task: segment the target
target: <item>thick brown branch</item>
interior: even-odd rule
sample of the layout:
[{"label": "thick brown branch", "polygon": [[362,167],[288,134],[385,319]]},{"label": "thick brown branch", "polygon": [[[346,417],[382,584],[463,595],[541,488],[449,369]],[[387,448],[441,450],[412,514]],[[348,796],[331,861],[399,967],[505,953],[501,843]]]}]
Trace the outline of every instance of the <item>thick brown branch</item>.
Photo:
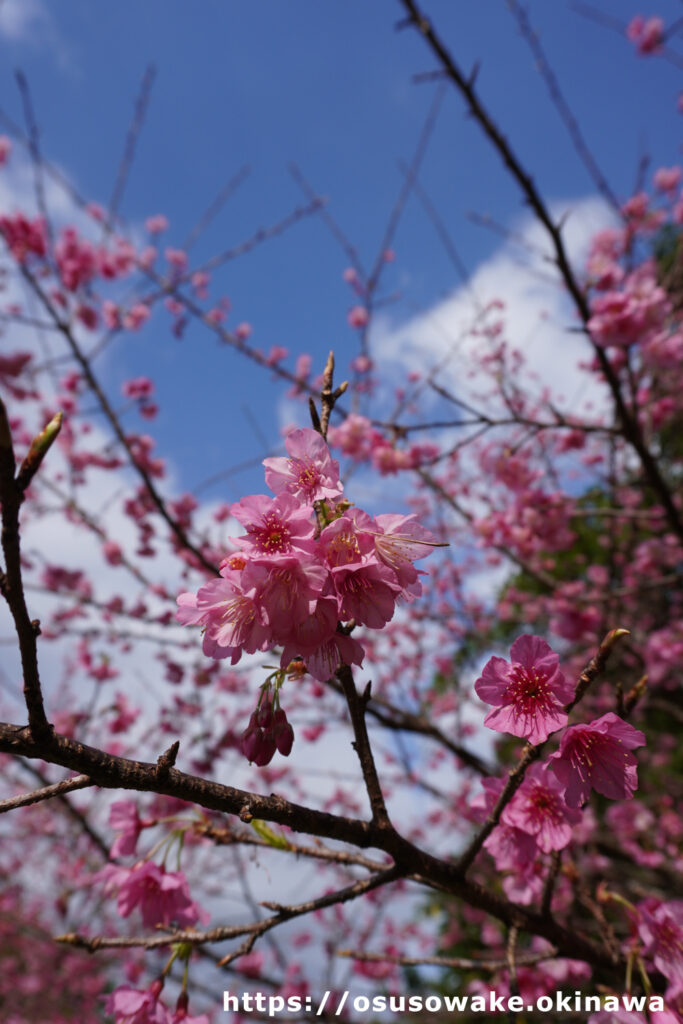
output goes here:
[{"label": "thick brown branch", "polygon": [[44,740],[49,735],[51,728],[46,717],[38,666],[36,639],[39,631],[38,623],[31,621],[27,608],[23,589],[20,544],[19,515],[23,494],[18,488],[15,478],[15,460],[10,429],[4,404],[0,398],[0,503],[2,507],[2,545],[5,561],[5,569],[2,579],[2,593],[8,604],[13,619],[18,641],[24,681],[23,689],[30,727],[35,738]]},{"label": "thick brown branch", "polygon": [[361,848],[375,847],[392,856],[400,877],[411,877],[417,882],[449,893],[496,918],[509,926],[515,925],[530,934],[537,934],[552,943],[562,955],[585,960],[609,972],[620,962],[617,956],[610,956],[573,926],[567,927],[532,910],[512,903],[466,878],[457,865],[430,855],[399,835],[393,827],[339,816],[295,804],[277,795],[261,796],[186,774],[173,768],[161,776],[156,764],[131,761],[78,743],[56,733],[49,744],[38,744],[27,727],[0,723],[0,751],[20,756],[43,759],[86,774],[100,787],[154,792],[175,797],[210,809],[236,815],[246,822],[255,818],[287,825],[295,831],[343,841]]}]

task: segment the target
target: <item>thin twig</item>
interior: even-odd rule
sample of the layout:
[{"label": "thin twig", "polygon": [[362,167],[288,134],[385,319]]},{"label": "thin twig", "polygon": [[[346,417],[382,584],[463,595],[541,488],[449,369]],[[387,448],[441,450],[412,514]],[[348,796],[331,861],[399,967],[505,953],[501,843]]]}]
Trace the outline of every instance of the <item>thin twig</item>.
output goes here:
[{"label": "thin twig", "polygon": [[108,217],[106,227],[108,228],[116,222],[118,211],[134,158],[137,144],[147,111],[156,74],[156,67],[151,63],[145,71],[135,105],[133,116],[127,134],[123,154],[118,169],[108,209]]},{"label": "thin twig", "polygon": [[193,227],[181,245],[181,249],[187,253],[210,225],[226,204],[247,178],[251,172],[249,165],[242,165],[223,186],[218,194]]},{"label": "thin twig", "polygon": [[587,326],[591,316],[591,309],[585,293],[573,271],[559,225],[555,223],[532,178],[521,163],[507,140],[492,119],[475,89],[475,76],[465,76],[428,20],[414,0],[398,0],[408,13],[408,21],[420,32],[452,82],[464,98],[471,113],[500,156],[507,170],[518,184],[527,203],[546,232],[552,245],[555,263],[583,324],[585,333],[592,346],[601,371],[611,393],[624,437],[637,453],[649,482],[665,509],[672,529],[683,544],[683,520],[658,464],[646,443],[638,420],[630,411],[622,393],[617,372],[612,365],[604,348],[593,339]]},{"label": "thin twig", "polygon": [[89,787],[94,785],[91,779],[85,775],[80,775],[74,778],[67,779],[55,784],[47,786],[41,789],[0,801],[0,814],[22,807],[31,805],[60,796],[69,792]]}]

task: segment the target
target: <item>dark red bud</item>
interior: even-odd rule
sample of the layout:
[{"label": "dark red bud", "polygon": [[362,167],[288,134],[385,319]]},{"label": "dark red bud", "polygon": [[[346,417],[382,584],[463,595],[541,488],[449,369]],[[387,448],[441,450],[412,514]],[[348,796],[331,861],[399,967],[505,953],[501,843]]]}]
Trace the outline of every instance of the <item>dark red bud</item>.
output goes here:
[{"label": "dark red bud", "polygon": [[273,718],[273,710],[272,703],[269,701],[263,703],[258,711],[258,725],[262,728],[267,729],[271,726]]},{"label": "dark red bud", "polygon": [[254,763],[260,767],[266,766],[271,761],[276,749],[276,744],[272,734],[261,733],[261,739],[258,751],[253,759]]},{"label": "dark red bud", "polygon": [[240,738],[240,750],[250,763],[256,761],[261,745],[262,732],[257,728],[247,728]]},{"label": "dark red bud", "polygon": [[288,756],[291,752],[294,740],[294,733],[291,724],[287,723],[278,727],[274,732],[277,749],[282,756]]}]

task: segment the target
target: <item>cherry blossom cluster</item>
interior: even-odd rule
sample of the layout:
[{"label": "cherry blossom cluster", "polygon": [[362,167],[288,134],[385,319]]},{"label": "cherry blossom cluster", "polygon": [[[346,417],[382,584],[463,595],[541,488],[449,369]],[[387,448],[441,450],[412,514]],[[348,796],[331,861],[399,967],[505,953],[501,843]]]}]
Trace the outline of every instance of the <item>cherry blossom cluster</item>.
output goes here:
[{"label": "cherry blossom cluster", "polygon": [[200,587],[197,594],[183,593],[178,598],[178,620],[184,624],[201,624],[204,630],[204,652],[212,658],[231,658],[234,665],[243,655],[282,646],[281,664],[284,669],[291,661],[302,657],[310,674],[324,682],[343,664],[363,664],[363,645],[337,626],[342,622],[381,630],[392,618],[399,600],[411,601],[422,592],[414,561],[428,554],[435,541],[431,533],[417,523],[414,516],[383,514],[374,518],[344,499],[337,461],[331,458],[326,442],[315,430],[307,428],[292,431],[285,440],[289,457],[264,459],[266,482],[276,496],[252,495],[231,506],[231,514],[246,527],[246,535],[234,539],[238,550],[224,561],[219,578]]},{"label": "cherry blossom cluster", "polygon": [[[631,799],[637,787],[637,763],[633,749],[646,743],[644,735],[611,711],[587,724],[568,725],[567,707],[574,697],[574,687],[566,679],[559,666],[559,657],[540,637],[524,634],[512,644],[510,661],[494,656],[488,661],[474,687],[478,696],[493,707],[484,720],[486,726],[496,731],[527,739],[531,744],[543,744],[553,732],[564,729],[559,746],[544,765],[535,764],[527,773],[523,783],[503,810],[500,826],[484,842],[500,870],[514,870],[527,875],[527,883],[539,852],[548,853],[565,849],[572,837],[572,826],[579,824],[582,818],[580,809],[588,800],[592,789],[611,800]],[[484,792],[472,805],[482,811],[481,819],[493,809],[504,787],[503,778],[484,779]],[[526,903],[535,897],[534,886],[524,885],[524,892],[516,891],[514,897]]]},{"label": "cherry blossom cluster", "polygon": [[[119,916],[126,918],[138,911],[145,928],[193,928],[200,922],[206,925],[210,916],[191,898],[186,874],[182,871],[168,871],[164,864],[158,865],[148,856],[129,867],[116,863],[110,863],[93,877],[93,881],[102,883],[105,895],[116,896],[116,909]],[[209,1024],[206,1015],[189,1016],[187,991],[183,987],[173,1012],[162,1001],[164,978],[163,974],[143,990],[127,985],[117,986],[105,999],[105,1011],[123,1024]],[[140,818],[136,804],[130,801],[117,801],[110,808],[109,823],[118,835],[111,849],[112,860],[135,856],[141,832],[158,824],[157,817]],[[161,845],[168,845],[182,836],[187,825],[182,819],[178,819],[179,826]]]},{"label": "cherry blossom cluster", "polygon": [[[204,654],[212,658],[230,658],[234,665],[244,654],[280,647],[282,669],[301,658],[312,677],[325,682],[343,664],[362,665],[364,646],[349,633],[352,625],[381,630],[393,617],[398,601],[413,601],[422,591],[414,561],[428,554],[436,539],[410,515],[381,514],[374,518],[345,499],[337,465],[321,435],[311,428],[292,431],[286,438],[287,457],[264,459],[266,482],[276,496],[252,495],[231,506],[231,513],[246,529],[246,534],[234,539],[237,550],[224,561],[218,578],[200,587],[197,593],[182,593],[178,598],[180,623],[202,625]],[[290,746],[284,721],[273,719],[274,726],[286,730],[275,735],[259,709],[244,742],[255,761],[263,743],[272,749]]]},{"label": "cherry blossom cluster", "polygon": [[368,418],[352,412],[339,427],[330,427],[328,436],[330,445],[340,449],[343,454],[357,461],[370,461],[371,465],[382,475],[394,474],[400,471],[416,469],[434,460],[440,454],[440,447],[432,442],[414,442],[402,449],[395,446],[373,427]]}]

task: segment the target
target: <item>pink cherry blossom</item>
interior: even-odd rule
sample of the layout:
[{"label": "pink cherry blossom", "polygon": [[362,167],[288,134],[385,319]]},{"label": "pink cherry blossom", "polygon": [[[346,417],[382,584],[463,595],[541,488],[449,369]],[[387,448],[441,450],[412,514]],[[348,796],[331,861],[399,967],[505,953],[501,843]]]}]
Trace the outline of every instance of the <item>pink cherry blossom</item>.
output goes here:
[{"label": "pink cherry blossom", "polygon": [[399,589],[395,575],[383,565],[369,563],[359,567],[339,566],[332,570],[333,584],[338,597],[339,616],[343,620],[353,619],[360,625],[366,625],[371,628],[380,629],[393,617],[396,603],[396,595]]},{"label": "pink cherry blossom", "polygon": [[153,927],[157,924],[176,925],[181,928],[194,926],[198,921],[207,921],[208,917],[191,898],[186,877],[182,871],[170,872],[151,861],[142,861],[129,869],[109,865],[98,875],[105,883],[106,893],[117,892],[117,910],[120,916],[127,917],[138,907],[140,911],[145,927]]},{"label": "pink cherry blossom", "polygon": [[328,447],[322,436],[310,427],[291,431],[284,441],[290,458],[272,457],[264,460],[266,482],[273,492],[278,495],[285,490],[309,504],[316,500],[334,498],[342,494],[338,462],[331,458]]},{"label": "pink cherry blossom", "polygon": [[639,907],[638,933],[643,943],[643,954],[651,960],[656,968],[673,983],[679,986],[683,985],[683,901],[673,901],[666,903],[662,903],[653,910],[644,906]]},{"label": "pink cherry blossom", "polygon": [[307,551],[311,551],[314,526],[311,507],[300,503],[291,493],[284,491],[273,498],[263,495],[251,495],[232,505],[230,509],[231,514],[247,529],[246,547],[265,554],[276,554],[289,553],[295,548]]},{"label": "pink cherry blossom", "polygon": [[567,806],[562,796],[563,790],[557,778],[536,763],[528,772],[522,785],[505,808],[501,817],[502,821],[534,836],[540,850],[546,853],[565,848],[571,840],[572,826],[581,820],[581,813]]},{"label": "pink cherry blossom", "polygon": [[[535,837],[529,831],[521,829],[501,819],[499,823],[485,841],[484,846],[494,859],[499,870],[512,870],[516,872],[523,870],[535,861],[539,852]],[[486,778],[482,780],[483,792],[474,797],[469,805],[475,821],[483,822],[495,806],[505,785],[504,780],[499,778]]]},{"label": "pink cherry blossom", "polygon": [[208,641],[226,650],[224,657],[230,656],[234,648],[250,653],[267,648],[268,633],[263,614],[254,598],[254,593],[244,593],[240,585],[240,573],[233,570],[225,569],[221,578],[209,582],[199,589],[197,596],[197,610],[202,614],[205,627],[205,648]]},{"label": "pink cherry blossom", "polygon": [[137,805],[131,801],[117,801],[111,805],[109,817],[109,825],[116,831],[121,833],[114,842],[110,854],[112,859],[125,856],[131,856],[135,854],[139,836],[144,826],[139,816]]},{"label": "pink cherry blossom", "polygon": [[351,308],[348,313],[347,318],[349,325],[354,328],[362,328],[366,326],[369,320],[369,315],[367,309],[359,304]]},{"label": "pink cherry blossom", "polygon": [[145,227],[150,234],[156,234],[161,233],[167,230],[169,226],[169,222],[166,216],[162,214],[158,214],[148,217],[145,221]]},{"label": "pink cherry blossom", "polygon": [[627,723],[611,711],[587,725],[574,725],[563,734],[559,750],[551,756],[549,766],[555,773],[565,789],[565,799],[569,807],[578,807],[589,798],[591,787],[611,800],[630,799],[638,786],[637,773],[637,759],[631,752],[634,748],[646,744],[644,734]]},{"label": "pink cherry blossom", "polygon": [[638,52],[642,55],[646,55],[654,53],[660,49],[663,42],[664,28],[664,23],[661,17],[652,17],[646,20],[641,15],[637,15],[629,22],[626,32],[628,39],[635,43]]},{"label": "pink cherry blossom", "polygon": [[113,1015],[115,1024],[171,1024],[171,1019],[167,1010],[158,1000],[161,992],[161,986],[160,982],[156,982],[148,989],[143,991],[126,986],[119,986],[105,998],[105,1013]]},{"label": "pink cherry blossom", "polygon": [[484,702],[493,705],[495,709],[486,716],[484,724],[491,729],[526,738],[533,744],[544,742],[551,733],[563,727],[568,717],[563,707],[573,698],[573,686],[567,682],[559,667],[559,657],[543,639],[526,634],[514,641],[511,650],[511,664],[499,657],[493,656],[483,669],[482,676],[475,682],[475,691]]},{"label": "pink cherry blossom", "polygon": [[683,171],[679,165],[670,167],[661,167],[653,174],[653,183],[658,190],[667,193],[674,193],[682,181]]},{"label": "pink cherry blossom", "polygon": [[303,621],[310,613],[311,603],[320,596],[328,576],[323,566],[298,551],[289,555],[272,556],[268,559],[257,556],[249,561],[242,575],[242,585],[252,593],[274,638],[284,639],[289,636],[293,623]]}]

